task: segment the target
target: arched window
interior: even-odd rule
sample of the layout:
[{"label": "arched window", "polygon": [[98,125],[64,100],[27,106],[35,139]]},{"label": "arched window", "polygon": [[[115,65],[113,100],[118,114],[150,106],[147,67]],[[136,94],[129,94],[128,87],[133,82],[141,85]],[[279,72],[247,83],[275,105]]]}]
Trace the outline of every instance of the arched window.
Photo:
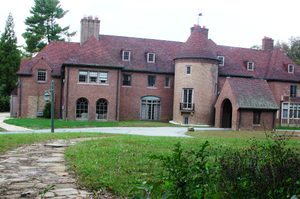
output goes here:
[{"label": "arched window", "polygon": [[96,103],[96,119],[99,120],[107,120],[108,104],[107,100],[102,98],[103,99],[99,99]]},{"label": "arched window", "polygon": [[144,120],[159,120],[160,118],[160,98],[155,96],[146,96],[141,98],[141,119]]},{"label": "arched window", "polygon": [[79,98],[76,102],[76,119],[88,119],[88,100],[85,98]]}]

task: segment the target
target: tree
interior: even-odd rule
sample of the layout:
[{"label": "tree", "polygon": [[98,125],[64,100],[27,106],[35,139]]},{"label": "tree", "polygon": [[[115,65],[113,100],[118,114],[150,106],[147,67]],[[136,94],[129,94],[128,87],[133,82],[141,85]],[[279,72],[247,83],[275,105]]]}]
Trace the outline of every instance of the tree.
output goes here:
[{"label": "tree", "polygon": [[69,11],[64,11],[61,7],[59,0],[34,0],[34,5],[29,12],[33,15],[26,18],[25,23],[27,26],[26,31],[23,35],[27,45],[26,50],[31,53],[34,53],[39,51],[46,45],[52,41],[63,41],[67,38],[74,36],[76,32],[69,33],[68,31],[70,27],[68,26],[63,28],[58,24],[56,20],[63,18],[67,13]]},{"label": "tree", "polygon": [[12,90],[16,87],[16,83],[17,79],[16,73],[19,67],[20,63],[20,51],[18,50],[17,43],[17,39],[15,35],[14,28],[14,21],[12,16],[11,13],[10,13],[7,19],[4,33],[1,35],[0,42],[0,95],[3,96],[9,96]]},{"label": "tree", "polygon": [[281,48],[287,55],[288,56],[298,65],[300,65],[300,37],[291,37],[288,42],[285,42],[277,41],[276,46],[277,47]]}]

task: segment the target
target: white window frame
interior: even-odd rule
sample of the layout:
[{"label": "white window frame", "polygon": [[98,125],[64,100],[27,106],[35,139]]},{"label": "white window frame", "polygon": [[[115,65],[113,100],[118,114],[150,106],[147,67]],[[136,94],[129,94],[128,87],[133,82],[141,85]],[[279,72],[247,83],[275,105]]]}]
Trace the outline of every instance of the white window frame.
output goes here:
[{"label": "white window frame", "polygon": [[[99,83],[100,84],[108,84],[108,72],[104,72],[102,71],[98,73]],[[107,77],[101,76],[101,74],[107,74],[105,76]],[[106,82],[101,82],[104,81]]]},{"label": "white window frame", "polygon": [[[84,70],[80,70],[78,74],[78,82],[81,83],[88,83],[89,79],[89,74],[88,76],[89,72],[89,71]],[[85,75],[86,77],[85,81],[83,82],[84,81],[80,81],[80,75]]]},{"label": "white window frame", "polygon": [[250,71],[254,71],[255,66],[254,62],[252,62],[248,61],[247,64],[247,70]]},{"label": "white window frame", "polygon": [[225,62],[225,57],[223,56],[217,56],[217,59],[220,61],[219,66],[224,66]]},{"label": "white window frame", "polygon": [[[37,82],[42,83],[48,82],[47,81],[47,70],[43,69],[38,69],[37,71],[37,75],[36,79],[37,77]],[[43,77],[44,76],[45,76],[45,80],[39,80],[39,75],[40,77],[39,73],[44,73]]]},{"label": "white window frame", "polygon": [[[155,63],[155,59],[156,57],[155,53],[147,53],[147,63]],[[152,54],[152,60],[150,60],[151,56]]]},{"label": "white window frame", "polygon": [[[170,88],[170,76],[165,76],[164,87],[165,88]],[[168,85],[165,84],[168,82]]]},{"label": "white window frame", "polygon": [[[98,83],[98,72],[93,71],[89,71],[88,74],[88,82],[91,83]],[[96,77],[96,81],[95,82],[91,81],[91,77]]]},{"label": "white window frame", "polygon": [[[185,109],[191,109],[193,108],[194,98],[194,89],[192,88],[183,88],[182,91],[182,97],[181,102],[183,105],[184,103],[186,107],[182,107]],[[185,102],[185,93],[185,91],[187,96],[186,97],[187,98]],[[189,96],[189,92],[191,92],[191,96]]]},{"label": "white window frame", "polygon": [[[123,50],[122,53],[122,61],[130,61],[131,55],[131,51]],[[125,54],[128,53],[128,58],[126,58]]]},{"label": "white window frame", "polygon": [[[288,64],[288,73],[294,73],[294,67],[295,69],[294,65],[290,64]],[[290,71],[290,69],[291,69],[291,70]]]}]

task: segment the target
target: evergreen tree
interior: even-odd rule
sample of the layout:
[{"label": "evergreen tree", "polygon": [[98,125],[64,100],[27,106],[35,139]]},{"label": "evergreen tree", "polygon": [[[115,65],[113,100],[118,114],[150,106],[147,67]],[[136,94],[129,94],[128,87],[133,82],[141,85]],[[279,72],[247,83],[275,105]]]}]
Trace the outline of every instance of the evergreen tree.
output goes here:
[{"label": "evergreen tree", "polygon": [[7,19],[5,28],[4,32],[1,36],[0,41],[0,95],[3,96],[10,96],[11,91],[16,87],[17,76],[16,73],[19,67],[20,63],[20,52],[17,47],[17,39],[15,35],[14,28],[14,21],[12,16],[11,13],[10,13]]},{"label": "evergreen tree", "polygon": [[27,25],[26,32],[22,34],[26,42],[27,46],[26,50],[31,53],[38,52],[46,45],[51,41],[64,41],[66,37],[70,37],[75,35],[75,32],[69,33],[69,26],[62,28],[57,22],[57,20],[62,18],[66,15],[68,11],[64,11],[61,7],[59,0],[34,0],[34,5],[31,9],[30,12],[32,15],[26,18],[25,23]]}]

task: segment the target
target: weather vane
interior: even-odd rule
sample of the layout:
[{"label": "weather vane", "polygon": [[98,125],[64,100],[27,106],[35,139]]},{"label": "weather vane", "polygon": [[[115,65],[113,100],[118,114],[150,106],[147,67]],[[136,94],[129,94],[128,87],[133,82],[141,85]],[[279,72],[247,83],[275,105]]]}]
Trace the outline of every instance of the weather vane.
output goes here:
[{"label": "weather vane", "polygon": [[199,13],[197,17],[198,25],[200,25],[200,18],[202,15],[202,13]]}]

